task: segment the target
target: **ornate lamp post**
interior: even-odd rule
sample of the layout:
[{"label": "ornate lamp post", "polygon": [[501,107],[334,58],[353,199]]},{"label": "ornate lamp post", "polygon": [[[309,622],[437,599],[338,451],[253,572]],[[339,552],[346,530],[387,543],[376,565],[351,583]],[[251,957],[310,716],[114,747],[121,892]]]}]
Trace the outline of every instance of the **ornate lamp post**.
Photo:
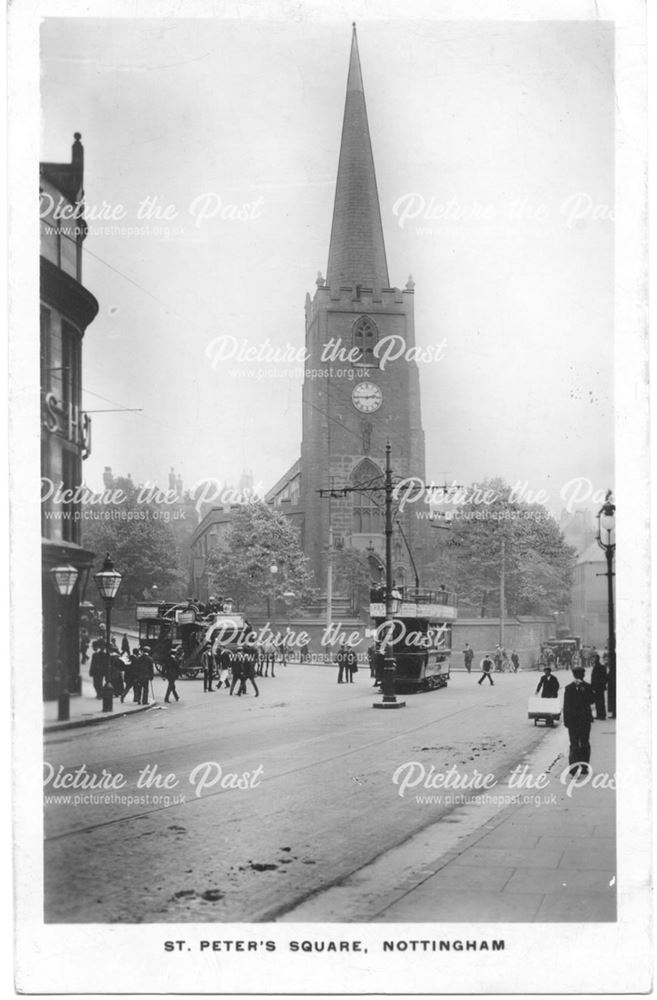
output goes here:
[{"label": "ornate lamp post", "polygon": [[58,595],[58,622],[56,660],[56,671],[59,690],[58,701],[58,721],[67,721],[70,716],[70,695],[68,689],[69,684],[68,672],[63,662],[63,617],[64,599],[69,597],[72,593],[78,577],[78,569],[70,564],[59,566],[50,569],[50,575]]},{"label": "ornate lamp post", "polygon": [[604,504],[597,515],[598,529],[596,540],[605,553],[607,565],[606,574],[607,578],[608,598],[608,691],[607,697],[609,717],[616,718],[616,653],[614,612],[613,563],[615,548],[615,514],[616,510],[611,490],[608,490]]},{"label": "ornate lamp post", "polygon": [[105,602],[106,614],[106,682],[103,689],[102,712],[113,712],[113,688],[111,682],[110,655],[111,621],[111,607],[119,588],[122,578],[121,574],[114,569],[114,565],[108,552],[102,568],[94,577],[100,595]]},{"label": "ornate lamp post", "polygon": [[287,664],[286,663],[287,645],[288,637],[290,633],[290,617],[291,609],[294,603],[296,596],[295,592],[288,589],[283,594],[283,599],[284,599],[287,611],[287,621],[286,638],[283,647],[283,665]]}]

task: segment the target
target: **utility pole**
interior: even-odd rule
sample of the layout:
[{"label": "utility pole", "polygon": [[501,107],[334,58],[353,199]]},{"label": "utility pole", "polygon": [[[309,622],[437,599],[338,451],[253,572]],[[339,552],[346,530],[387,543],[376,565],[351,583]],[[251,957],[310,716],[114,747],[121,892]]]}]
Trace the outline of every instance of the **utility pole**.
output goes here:
[{"label": "utility pole", "polygon": [[405,702],[397,700],[394,689],[394,682],[396,669],[393,654],[392,634],[394,626],[393,622],[392,569],[392,536],[393,532],[392,507],[393,486],[391,464],[391,446],[389,440],[386,445],[385,494],[385,518],[386,590],[385,610],[386,630],[388,638],[386,642],[382,688],[382,701],[373,703],[373,708],[398,708],[405,707]]},{"label": "utility pole", "polygon": [[[333,583],[333,527],[329,519],[328,541],[327,578],[327,593],[326,616],[326,625],[328,631],[331,628],[332,622],[332,605]],[[329,518],[330,520],[330,502],[329,504]]]},{"label": "utility pole", "polygon": [[504,648],[504,634],[505,612],[505,553],[506,543],[504,538],[502,538],[501,561],[500,586],[500,614],[499,643],[501,648]]}]

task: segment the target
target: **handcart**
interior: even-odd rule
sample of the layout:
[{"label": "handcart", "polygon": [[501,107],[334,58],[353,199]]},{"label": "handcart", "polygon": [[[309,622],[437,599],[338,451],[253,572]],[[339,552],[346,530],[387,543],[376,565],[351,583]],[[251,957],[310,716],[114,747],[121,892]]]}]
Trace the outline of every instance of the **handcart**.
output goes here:
[{"label": "handcart", "polygon": [[544,722],[546,726],[552,726],[560,721],[562,706],[560,697],[554,698],[545,698],[538,696],[531,696],[528,702],[528,718],[533,720],[535,726],[540,719]]}]

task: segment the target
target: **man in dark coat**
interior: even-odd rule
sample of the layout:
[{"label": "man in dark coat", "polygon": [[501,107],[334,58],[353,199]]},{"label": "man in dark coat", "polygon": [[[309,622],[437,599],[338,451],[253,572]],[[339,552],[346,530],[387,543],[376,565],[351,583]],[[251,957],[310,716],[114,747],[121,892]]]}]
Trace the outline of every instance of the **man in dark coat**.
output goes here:
[{"label": "man in dark coat", "polygon": [[235,687],[239,684],[237,696],[242,694],[243,681],[244,657],[242,652],[238,649],[230,649],[231,684],[229,693],[232,697]]},{"label": "man in dark coat", "polygon": [[542,698],[557,698],[560,687],[558,679],[552,673],[550,666],[545,666],[543,674],[539,682],[535,692],[538,696],[539,692]]},{"label": "man in dark coat", "polygon": [[343,683],[343,677],[346,684],[348,681],[347,651],[346,644],[342,643],[339,648],[336,658],[336,660],[339,669],[337,683],[339,684]]},{"label": "man in dark coat", "polygon": [[595,653],[592,656],[592,667],[590,680],[595,706],[597,720],[606,720],[605,692],[607,685],[607,670],[600,660],[599,654]]},{"label": "man in dark coat", "polygon": [[354,650],[350,648],[346,654],[346,664],[348,675],[348,683],[354,683],[354,673],[358,671],[357,656]]},{"label": "man in dark coat", "polygon": [[97,699],[102,699],[102,691],[105,681],[107,662],[107,655],[104,648],[104,643],[100,641],[93,642],[93,651],[89,670],[89,674],[92,679]]},{"label": "man in dark coat", "polygon": [[470,673],[474,656],[474,651],[467,641],[463,650],[464,662],[467,672]]},{"label": "man in dark coat", "polygon": [[572,671],[574,681],[566,686],[564,693],[563,713],[564,723],[568,730],[570,743],[569,760],[571,774],[575,774],[580,770],[584,773],[588,773],[591,752],[590,741],[590,732],[592,720],[591,707],[593,700],[593,693],[590,685],[584,681],[585,668],[575,667]]},{"label": "man in dark coat", "polygon": [[124,692],[124,684],[123,673],[125,664],[116,651],[112,651],[110,657],[110,674],[112,687],[115,695],[121,697]]},{"label": "man in dark coat", "polygon": [[168,704],[172,694],[175,698],[176,702],[180,701],[175,684],[180,675],[180,658],[181,651],[177,651],[171,650],[166,656],[164,664],[164,676],[168,683],[168,686],[165,694],[164,701]]},{"label": "man in dark coat", "polygon": [[138,671],[137,676],[140,683],[141,705],[149,705],[149,687],[154,675],[154,664],[150,654],[150,647],[144,646],[142,649],[142,654],[139,660],[137,669]]}]

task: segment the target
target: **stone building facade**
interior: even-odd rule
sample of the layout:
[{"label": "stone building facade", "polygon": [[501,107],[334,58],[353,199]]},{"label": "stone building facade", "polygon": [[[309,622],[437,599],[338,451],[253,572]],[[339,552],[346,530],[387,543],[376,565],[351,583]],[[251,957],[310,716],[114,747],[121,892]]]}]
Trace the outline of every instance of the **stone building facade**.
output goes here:
[{"label": "stone building facade", "polygon": [[[79,133],[75,134],[70,163],[40,163],[40,307],[42,538],[43,684],[44,698],[56,698],[64,686],[72,693],[80,690],[79,661],[79,608],[94,555],[82,547],[79,505],[72,498],[72,491],[83,482],[82,463],[91,449],[91,422],[81,405],[82,342],[86,330],[98,312],[98,300],[82,285],[82,247],[86,234],[83,185],[84,155]],[[58,595],[51,577],[51,569],[68,563],[79,570],[74,592],[64,599]]]}]

